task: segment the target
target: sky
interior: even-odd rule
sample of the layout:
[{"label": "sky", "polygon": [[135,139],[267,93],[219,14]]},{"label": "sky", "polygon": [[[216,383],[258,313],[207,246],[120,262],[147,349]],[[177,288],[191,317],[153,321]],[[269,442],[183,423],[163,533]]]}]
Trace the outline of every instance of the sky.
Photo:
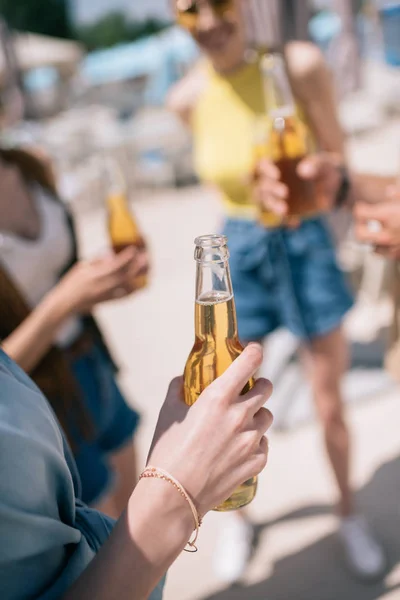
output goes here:
[{"label": "sky", "polygon": [[70,0],[73,14],[76,21],[82,23],[87,23],[96,20],[104,14],[112,10],[115,11],[122,10],[133,17],[140,18],[145,18],[149,16],[155,16],[163,19],[167,18],[169,14],[168,8],[169,0]]}]

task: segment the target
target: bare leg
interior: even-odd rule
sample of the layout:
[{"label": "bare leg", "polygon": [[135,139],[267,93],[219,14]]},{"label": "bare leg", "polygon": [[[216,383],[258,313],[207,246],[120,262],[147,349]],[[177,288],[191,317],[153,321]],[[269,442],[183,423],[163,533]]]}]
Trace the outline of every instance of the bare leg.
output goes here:
[{"label": "bare leg", "polygon": [[353,495],[350,484],[350,438],[348,429],[345,419],[340,387],[342,377],[347,367],[348,361],[348,350],[346,341],[340,328],[327,335],[313,340],[310,345],[302,349],[302,353],[313,390],[317,412],[323,428],[327,453],[340,491],[339,511],[341,516],[345,517],[353,513]]}]

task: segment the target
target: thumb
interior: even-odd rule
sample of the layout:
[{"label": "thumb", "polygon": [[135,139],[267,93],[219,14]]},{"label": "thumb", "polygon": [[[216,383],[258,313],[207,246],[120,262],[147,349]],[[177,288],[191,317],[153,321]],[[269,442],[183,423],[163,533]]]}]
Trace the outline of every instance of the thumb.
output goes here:
[{"label": "thumb", "polygon": [[182,401],[183,403],[184,398],[183,385],[184,381],[183,376],[179,376],[174,378],[171,382],[168,389],[165,403],[173,403],[177,401]]},{"label": "thumb", "polygon": [[170,384],[165,401],[162,408],[162,412],[166,414],[168,421],[181,421],[186,417],[189,407],[184,400],[184,378],[181,376],[173,379]]},{"label": "thumb", "polygon": [[309,180],[313,180],[317,178],[320,172],[322,163],[320,156],[308,156],[302,160],[299,164],[297,168],[297,172],[299,176],[303,179]]}]

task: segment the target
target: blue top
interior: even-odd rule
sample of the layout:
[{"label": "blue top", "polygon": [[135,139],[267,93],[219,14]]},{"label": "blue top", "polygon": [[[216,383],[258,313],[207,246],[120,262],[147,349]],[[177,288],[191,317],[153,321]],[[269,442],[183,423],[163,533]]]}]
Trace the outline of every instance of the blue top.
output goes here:
[{"label": "blue top", "polygon": [[[44,396],[26,374],[20,369],[0,350],[0,597],[4,600],[20,600],[25,597],[37,600],[58,600],[85,569],[112,531],[114,521],[102,514],[86,507],[78,500],[80,484],[73,457],[56,420]],[[162,583],[152,595],[150,600],[162,600]]]}]

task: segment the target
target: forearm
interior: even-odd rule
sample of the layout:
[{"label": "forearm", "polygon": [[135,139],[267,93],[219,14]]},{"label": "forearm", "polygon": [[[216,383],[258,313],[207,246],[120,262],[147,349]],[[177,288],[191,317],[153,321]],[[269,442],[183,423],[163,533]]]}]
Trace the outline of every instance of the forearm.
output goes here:
[{"label": "forearm", "polygon": [[118,523],[112,535],[98,555],[69,592],[64,596],[63,600],[86,600],[91,597],[100,600],[146,600],[169,568],[184,548],[193,530],[193,517],[187,503],[171,485],[161,480],[144,480],[139,483],[132,496],[126,512]]},{"label": "forearm", "polygon": [[373,175],[357,173],[351,173],[351,193],[349,197],[349,203],[352,205],[357,202],[361,202],[376,203],[385,198],[387,189],[390,186],[396,183],[395,177],[385,177]]},{"label": "forearm", "polygon": [[292,42],[286,46],[286,57],[295,96],[302,106],[309,126],[313,135],[316,145],[320,150],[337,154],[345,159],[345,137],[338,117],[337,102],[332,74],[326,63],[320,50],[313,44],[298,42]]},{"label": "forearm", "polygon": [[34,369],[52,345],[57,334],[61,326],[68,315],[68,310],[59,300],[57,290],[52,290],[12,334],[2,341],[2,346],[5,352],[12,358],[28,373]]}]

